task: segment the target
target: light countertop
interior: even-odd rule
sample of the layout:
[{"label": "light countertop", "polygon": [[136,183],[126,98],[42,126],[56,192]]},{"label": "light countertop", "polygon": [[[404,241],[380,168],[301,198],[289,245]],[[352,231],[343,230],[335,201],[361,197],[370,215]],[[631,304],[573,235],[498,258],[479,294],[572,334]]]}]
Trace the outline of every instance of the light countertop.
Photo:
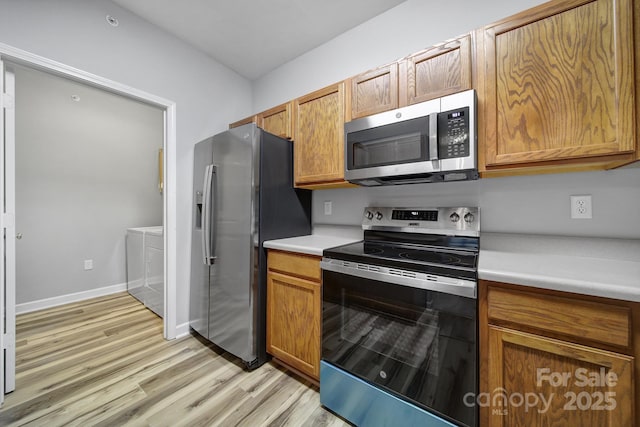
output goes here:
[{"label": "light countertop", "polygon": [[480,252],[478,270],[479,279],[489,280],[617,299],[640,302],[640,240],[525,235],[494,233],[482,233],[480,240]]},{"label": "light countertop", "polygon": [[[480,279],[609,298],[640,302],[640,240],[531,235],[499,233],[482,233],[480,240],[480,252],[478,266],[478,278]],[[324,249],[355,242],[361,240],[360,235],[347,232],[337,233],[329,229],[329,234],[315,234],[291,238],[264,241],[264,248],[281,250],[321,256]]]},{"label": "light countertop", "polygon": [[301,253],[312,255],[322,256],[323,250],[333,247],[355,242],[362,239],[354,237],[347,237],[328,235],[311,234],[311,235],[281,239],[266,241],[262,244],[266,248]]}]

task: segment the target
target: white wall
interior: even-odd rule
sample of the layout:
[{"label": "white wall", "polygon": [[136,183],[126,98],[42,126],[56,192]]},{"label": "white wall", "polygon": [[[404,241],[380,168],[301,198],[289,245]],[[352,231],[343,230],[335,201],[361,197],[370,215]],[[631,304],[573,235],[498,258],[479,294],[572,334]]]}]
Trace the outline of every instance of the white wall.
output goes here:
[{"label": "white wall", "polygon": [[[445,206],[479,206],[481,210],[481,232],[499,232],[623,238],[640,238],[640,168],[623,170],[483,179],[474,181],[347,189],[319,190],[313,192],[313,208],[312,215],[314,226],[325,225],[360,225],[364,206],[434,207]],[[587,220],[570,219],[570,195],[592,194],[593,219]],[[332,215],[324,215],[324,201],[332,201]]]},{"label": "white wall", "polygon": [[[158,172],[157,153],[163,142],[163,110],[62,78],[26,68],[16,67],[16,151],[16,231],[24,236],[16,242],[17,262],[17,300],[18,304],[125,283],[125,230],[130,227],[162,225],[162,196],[157,188]],[[93,269],[85,271],[83,263],[87,259],[93,259]],[[80,102],[72,100],[71,95],[79,95]]]},{"label": "white wall", "polygon": [[[481,207],[482,231],[640,238],[640,227],[636,223],[640,217],[640,168],[621,171],[596,172],[485,179],[474,182],[442,183],[394,187],[318,190],[313,192],[313,219],[315,230],[324,229],[323,225],[360,225],[363,207],[370,205],[427,206],[473,205]],[[462,0],[434,6],[434,2],[422,0],[409,0],[286,64],[254,82],[254,112],[257,112],[396,59],[542,3],[538,0],[521,0],[506,2],[499,0],[482,1]],[[591,194],[593,198],[593,220],[570,220],[569,215],[569,196],[573,194]],[[333,201],[333,215],[324,215],[323,201]]]},{"label": "white wall", "polygon": [[[228,123],[250,114],[252,97],[250,82],[186,44],[107,0],[30,0],[26,1],[0,0],[0,42],[31,52],[176,102],[177,108],[177,261],[177,324],[188,322],[188,298],[193,145],[200,140],[226,129]],[[120,27],[113,28],[104,20],[107,13],[116,17],[120,20]]]}]

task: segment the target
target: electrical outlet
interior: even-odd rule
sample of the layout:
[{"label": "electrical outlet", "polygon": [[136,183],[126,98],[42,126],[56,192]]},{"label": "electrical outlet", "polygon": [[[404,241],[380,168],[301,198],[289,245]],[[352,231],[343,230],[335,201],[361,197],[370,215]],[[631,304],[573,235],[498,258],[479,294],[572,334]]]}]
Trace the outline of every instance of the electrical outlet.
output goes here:
[{"label": "electrical outlet", "polygon": [[92,270],[93,268],[93,260],[91,259],[87,259],[89,260],[84,260],[84,270]]},{"label": "electrical outlet", "polygon": [[330,201],[325,201],[324,204],[324,214],[327,215],[332,215],[332,202]]},{"label": "electrical outlet", "polygon": [[592,219],[592,202],[591,195],[574,195],[570,196],[571,204],[571,219]]}]

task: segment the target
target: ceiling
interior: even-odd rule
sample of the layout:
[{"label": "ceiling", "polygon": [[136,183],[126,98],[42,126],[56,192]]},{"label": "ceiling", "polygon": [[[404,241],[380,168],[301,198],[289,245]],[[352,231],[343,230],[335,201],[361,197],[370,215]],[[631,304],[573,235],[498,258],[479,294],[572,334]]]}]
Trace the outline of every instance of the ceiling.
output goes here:
[{"label": "ceiling", "polygon": [[187,42],[250,80],[254,80],[287,62],[399,4],[406,0],[181,0],[112,0],[117,4]]}]

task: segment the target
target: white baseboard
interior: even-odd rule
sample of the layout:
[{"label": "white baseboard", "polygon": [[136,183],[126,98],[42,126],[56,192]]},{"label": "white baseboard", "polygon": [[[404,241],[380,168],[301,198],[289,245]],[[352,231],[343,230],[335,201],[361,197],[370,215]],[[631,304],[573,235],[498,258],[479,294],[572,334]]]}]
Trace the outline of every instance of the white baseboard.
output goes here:
[{"label": "white baseboard", "polygon": [[[53,307],[65,304],[76,302],[88,299],[107,295],[119,292],[126,291],[127,287],[126,283],[118,284],[90,290],[54,297],[34,301],[20,304],[16,304],[16,314],[22,314],[30,312]],[[187,333],[188,331],[188,323],[187,325]]]},{"label": "white baseboard", "polygon": [[181,338],[185,336],[190,334],[189,322],[187,322],[176,326],[176,339]]}]

